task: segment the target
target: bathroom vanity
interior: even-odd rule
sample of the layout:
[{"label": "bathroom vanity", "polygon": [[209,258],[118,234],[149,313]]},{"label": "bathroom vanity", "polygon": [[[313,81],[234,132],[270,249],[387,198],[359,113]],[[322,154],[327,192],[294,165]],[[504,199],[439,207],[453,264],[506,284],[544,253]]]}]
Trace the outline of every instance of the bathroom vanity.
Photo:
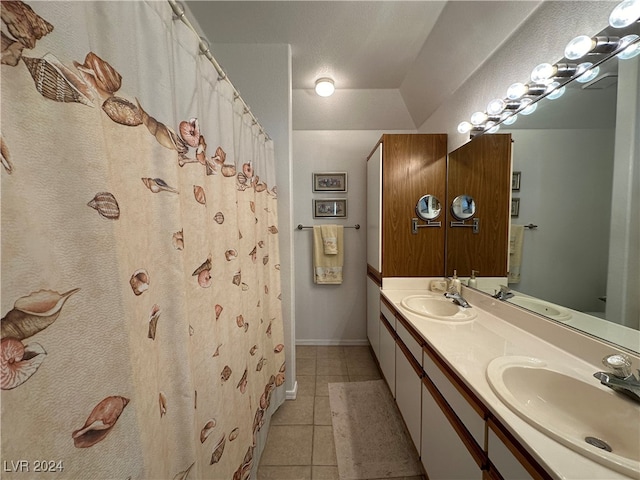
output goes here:
[{"label": "bathroom vanity", "polygon": [[[600,364],[601,358],[617,350],[607,343],[563,326],[464,286],[462,294],[473,307],[452,312],[444,296],[429,291],[430,278],[384,278],[382,282],[378,336],[369,337],[384,377],[394,397],[430,479],[600,479],[604,480],[640,478],[640,405],[601,385],[592,373],[604,369]],[[582,441],[590,436],[609,443],[614,452],[608,452]],[[634,356],[634,368],[639,366],[639,359]]]}]

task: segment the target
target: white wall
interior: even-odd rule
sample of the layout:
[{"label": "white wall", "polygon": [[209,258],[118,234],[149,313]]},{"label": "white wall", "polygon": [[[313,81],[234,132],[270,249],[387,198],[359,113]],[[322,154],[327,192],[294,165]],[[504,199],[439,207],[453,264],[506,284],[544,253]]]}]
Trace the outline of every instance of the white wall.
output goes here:
[{"label": "white wall", "polygon": [[597,299],[606,295],[606,288],[613,167],[614,141],[615,130],[516,130],[512,131],[514,156],[513,171],[521,171],[521,189],[512,193],[514,197],[520,198],[519,216],[511,219],[513,224],[537,224],[536,230],[525,230],[521,270],[522,278],[520,283],[509,285],[515,290],[581,311],[604,312],[605,303]]},{"label": "white wall", "polygon": [[[296,343],[301,344],[368,344],[366,333],[366,159],[383,133],[392,133],[374,130],[356,131],[293,131],[293,146],[294,164],[293,169],[294,225],[302,224],[308,226],[324,223],[338,223],[350,226],[360,223],[360,230],[344,229],[345,256],[343,272],[343,283],[339,285],[317,285],[313,283],[312,270],[312,230],[296,231],[294,243],[296,290]],[[312,193],[312,172],[346,171],[348,175],[348,190],[346,194]],[[348,202],[348,217],[344,220],[319,220],[313,218],[312,198],[335,198],[346,197]]]}]

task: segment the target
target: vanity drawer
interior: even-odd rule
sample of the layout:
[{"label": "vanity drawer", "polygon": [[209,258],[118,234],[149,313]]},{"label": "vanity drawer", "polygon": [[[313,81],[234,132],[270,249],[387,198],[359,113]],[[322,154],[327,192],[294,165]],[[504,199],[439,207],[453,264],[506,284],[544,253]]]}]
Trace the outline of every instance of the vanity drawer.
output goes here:
[{"label": "vanity drawer", "polygon": [[390,308],[385,304],[384,300],[383,299],[380,303],[380,310],[382,317],[383,315],[389,324],[390,324],[394,331],[396,330],[396,318],[394,314]]},{"label": "vanity drawer", "polygon": [[480,446],[484,446],[485,434],[485,418],[486,414],[479,409],[474,408],[469,402],[466,397],[461,394],[451,381],[429,355],[429,351],[425,348],[423,360],[423,369],[428,376],[472,436],[476,443]]}]

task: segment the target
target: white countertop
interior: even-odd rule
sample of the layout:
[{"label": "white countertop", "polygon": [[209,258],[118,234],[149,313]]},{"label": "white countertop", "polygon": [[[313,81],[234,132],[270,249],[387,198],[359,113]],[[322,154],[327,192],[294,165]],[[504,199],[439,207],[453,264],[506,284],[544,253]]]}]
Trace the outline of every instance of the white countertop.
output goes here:
[{"label": "white countertop", "polygon": [[[603,369],[598,365],[601,356],[594,357],[594,363],[590,363],[527,331],[495,315],[490,308],[479,308],[473,301],[479,293],[464,288],[463,294],[472,306],[477,309],[477,318],[471,322],[458,324],[430,319],[414,314],[402,307],[400,302],[405,296],[429,293],[426,288],[426,279],[413,279],[414,281],[396,281],[383,284],[382,294],[441,356],[489,409],[551,474],[558,479],[592,480],[609,480],[630,478],[577,453],[537,430],[514,413],[496,396],[486,378],[486,368],[493,358],[511,355],[529,356],[560,364],[571,369],[577,378],[589,383],[597,382],[592,373]],[[514,316],[528,315],[532,317],[531,322],[538,319],[538,330],[540,317],[519,310],[514,307]],[[594,405],[594,416],[598,414],[598,406]],[[600,346],[593,350],[599,352]]]}]

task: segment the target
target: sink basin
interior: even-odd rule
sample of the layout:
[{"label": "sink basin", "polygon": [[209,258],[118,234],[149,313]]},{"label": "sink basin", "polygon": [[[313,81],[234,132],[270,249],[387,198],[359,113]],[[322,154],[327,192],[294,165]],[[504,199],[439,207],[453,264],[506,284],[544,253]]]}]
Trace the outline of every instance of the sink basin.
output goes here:
[{"label": "sink basin", "polygon": [[509,302],[517,305],[539,314],[543,315],[558,321],[568,321],[572,315],[568,310],[548,302],[536,298],[524,296],[516,295],[508,299]]},{"label": "sink basin", "polygon": [[637,478],[640,472],[640,405],[600,385],[597,380],[581,380],[569,370],[550,366],[544,361],[528,357],[499,357],[490,362],[487,369],[487,379],[494,392],[513,412],[540,431],[575,451],[613,470]]},{"label": "sink basin", "polygon": [[410,295],[402,299],[401,305],[408,310],[416,314],[426,317],[441,320],[460,322],[473,320],[477,314],[471,309],[465,309],[454,303],[448,299],[426,295]]}]

